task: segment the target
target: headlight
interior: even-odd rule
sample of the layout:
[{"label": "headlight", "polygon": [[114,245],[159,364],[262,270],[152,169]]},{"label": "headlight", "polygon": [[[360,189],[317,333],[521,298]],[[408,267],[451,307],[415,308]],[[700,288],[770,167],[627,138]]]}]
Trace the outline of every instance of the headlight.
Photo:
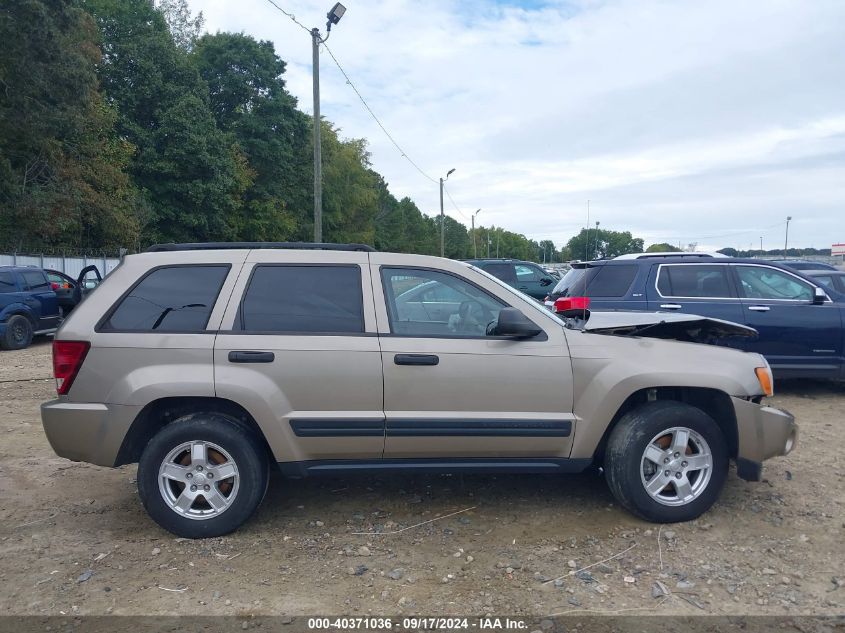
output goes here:
[{"label": "headlight", "polygon": [[773,384],[773,377],[771,369],[768,364],[764,367],[758,367],[754,369],[761,388],[764,395],[770,397],[774,395]]}]

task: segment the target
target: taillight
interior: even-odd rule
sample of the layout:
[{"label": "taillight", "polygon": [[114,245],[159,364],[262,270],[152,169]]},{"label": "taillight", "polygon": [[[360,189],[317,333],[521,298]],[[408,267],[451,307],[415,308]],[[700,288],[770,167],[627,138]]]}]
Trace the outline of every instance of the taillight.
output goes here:
[{"label": "taillight", "polygon": [[66,395],[80,369],[90,347],[90,342],[74,341],[64,341],[54,340],[52,349],[54,374],[58,395]]},{"label": "taillight", "polygon": [[562,313],[587,310],[589,308],[590,300],[588,297],[561,297],[554,301],[554,311],[557,312]]}]

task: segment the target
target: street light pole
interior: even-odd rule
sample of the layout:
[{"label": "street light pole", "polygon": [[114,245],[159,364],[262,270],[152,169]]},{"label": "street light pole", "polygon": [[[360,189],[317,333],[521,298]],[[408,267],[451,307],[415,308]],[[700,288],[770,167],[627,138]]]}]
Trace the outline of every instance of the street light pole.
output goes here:
[{"label": "street light pole", "polygon": [[789,223],[792,219],[792,217],[791,216],[787,216],[786,221],[785,241],[784,252],[784,256],[788,255],[787,254],[788,242],[788,235]]},{"label": "street light pole", "polygon": [[341,3],[336,3],[327,14],[327,35],[325,39],[321,38],[319,29],[315,27],[311,29],[312,47],[313,114],[314,180],[314,242],[319,243],[323,241],[322,232],[322,179],[320,97],[319,74],[319,45],[328,39],[333,24],[337,24],[345,13],[346,9]]},{"label": "street light pole", "polygon": [[454,167],[447,172],[445,179],[441,176],[439,180],[440,187],[439,191],[440,195],[440,219],[441,223],[440,232],[440,256],[445,258],[445,218],[443,196],[444,182],[448,179],[449,175],[455,171]]},{"label": "street light pole", "polygon": [[477,249],[477,242],[475,232],[474,222],[476,215],[481,211],[480,207],[471,217],[472,230],[473,242],[474,258],[478,258]]}]

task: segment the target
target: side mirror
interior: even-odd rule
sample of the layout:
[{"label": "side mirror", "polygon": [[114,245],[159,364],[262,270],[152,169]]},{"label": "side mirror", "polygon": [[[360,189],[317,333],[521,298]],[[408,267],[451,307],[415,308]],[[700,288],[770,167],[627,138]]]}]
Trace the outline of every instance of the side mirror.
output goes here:
[{"label": "side mirror", "polygon": [[543,330],[527,318],[520,310],[510,307],[506,307],[500,311],[494,333],[495,335],[512,337],[517,338],[531,338],[539,335]]},{"label": "side mirror", "polygon": [[824,304],[827,299],[827,295],[825,291],[819,287],[815,287],[813,301],[812,300],[813,305],[819,305]]}]

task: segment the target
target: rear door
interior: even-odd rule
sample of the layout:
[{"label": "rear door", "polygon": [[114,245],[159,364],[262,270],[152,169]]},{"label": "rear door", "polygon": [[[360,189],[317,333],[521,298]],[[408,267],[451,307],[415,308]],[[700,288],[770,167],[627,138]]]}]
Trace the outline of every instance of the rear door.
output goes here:
[{"label": "rear door", "polygon": [[[371,254],[374,293],[384,371],[384,406],[386,418],[385,458],[471,458],[568,457],[574,431],[572,371],[566,343],[561,325],[529,299],[512,295],[494,281],[471,271],[407,266],[407,256],[380,253]],[[495,322],[499,311],[508,304],[521,310],[545,330],[543,335],[525,341],[487,335],[488,326]],[[456,311],[435,319],[428,311],[409,311],[400,299],[414,287],[443,286],[443,292],[458,298]]]},{"label": "rear door", "polygon": [[60,317],[57,295],[53,290],[43,270],[34,269],[32,270],[24,270],[19,273],[23,281],[23,288],[26,293],[23,297],[23,302],[32,308],[39,319],[37,330],[44,330],[57,328]]},{"label": "rear door", "polygon": [[326,252],[254,250],[250,253],[232,297],[214,347],[216,395],[243,404],[260,423],[279,462],[300,462],[337,459],[381,459],[384,445],[384,424],[382,368],[373,304],[367,252],[332,252],[331,263],[326,263]]},{"label": "rear door", "polygon": [[813,303],[815,285],[787,271],[765,265],[737,264],[735,269],[741,292],[745,323],[759,331],[759,340],[752,344],[752,349],[764,355],[775,370],[781,375],[823,374],[829,372],[831,377],[837,377],[843,362],[843,338],[842,305],[827,300],[821,305]]},{"label": "rear door", "polygon": [[647,287],[649,309],[654,311],[675,312],[700,315],[740,323],[745,322],[741,303],[737,295],[729,266],[723,264],[661,264],[653,267],[653,272]]}]

